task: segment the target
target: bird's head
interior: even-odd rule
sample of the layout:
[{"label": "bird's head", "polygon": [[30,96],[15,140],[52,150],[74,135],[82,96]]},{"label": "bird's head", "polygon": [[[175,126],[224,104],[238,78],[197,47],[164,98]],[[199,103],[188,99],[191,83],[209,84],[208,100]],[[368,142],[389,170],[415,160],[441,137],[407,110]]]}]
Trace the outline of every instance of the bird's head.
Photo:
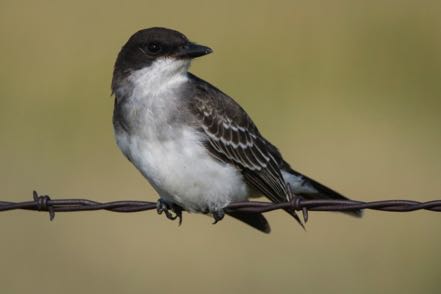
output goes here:
[{"label": "bird's head", "polygon": [[192,59],[198,57],[211,53],[213,50],[208,47],[196,44],[188,40],[186,36],[177,31],[165,28],[155,27],[141,30],[132,35],[122,48],[117,58],[115,65],[115,70],[124,72],[133,71],[147,67],[151,65],[156,61],[161,60],[177,61],[188,65]]}]

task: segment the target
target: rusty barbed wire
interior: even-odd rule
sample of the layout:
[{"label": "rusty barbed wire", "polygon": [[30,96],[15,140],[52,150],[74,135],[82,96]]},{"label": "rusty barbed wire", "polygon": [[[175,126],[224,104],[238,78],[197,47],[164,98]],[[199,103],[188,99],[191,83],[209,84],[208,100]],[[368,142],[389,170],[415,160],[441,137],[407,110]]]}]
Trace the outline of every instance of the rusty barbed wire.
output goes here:
[{"label": "rusty barbed wire", "polygon": [[[424,202],[409,200],[387,200],[367,202],[352,200],[307,200],[297,197],[293,201],[282,203],[274,203],[258,201],[248,201],[232,203],[225,208],[225,212],[263,213],[281,209],[290,208],[302,212],[305,223],[308,218],[308,211],[348,211],[356,209],[366,209],[393,212],[407,212],[419,210],[426,210],[430,211],[441,212],[441,200],[436,200]],[[156,202],[126,200],[122,201],[115,201],[103,203],[85,199],[52,199],[47,195],[40,195],[34,190],[32,201],[16,202],[4,201],[0,201],[0,211],[21,210],[43,211],[49,212],[50,220],[53,220],[56,212],[94,211],[101,210],[124,213],[156,210],[157,206]]]}]

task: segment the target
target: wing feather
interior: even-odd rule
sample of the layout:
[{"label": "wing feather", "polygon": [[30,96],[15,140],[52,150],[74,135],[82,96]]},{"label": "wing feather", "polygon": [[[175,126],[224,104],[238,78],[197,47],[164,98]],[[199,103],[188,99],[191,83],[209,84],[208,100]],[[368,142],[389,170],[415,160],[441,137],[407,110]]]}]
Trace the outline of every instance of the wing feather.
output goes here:
[{"label": "wing feather", "polygon": [[292,196],[282,176],[278,162],[271,153],[272,149],[267,146],[267,141],[263,138],[254,124],[244,110],[228,96],[219,91],[213,87],[202,84],[193,97],[191,108],[195,116],[202,125],[202,131],[206,134],[207,140],[206,145],[211,153],[214,157],[228,163],[235,165],[243,174],[245,179],[249,185],[269,198],[272,202],[282,202],[291,199]]}]

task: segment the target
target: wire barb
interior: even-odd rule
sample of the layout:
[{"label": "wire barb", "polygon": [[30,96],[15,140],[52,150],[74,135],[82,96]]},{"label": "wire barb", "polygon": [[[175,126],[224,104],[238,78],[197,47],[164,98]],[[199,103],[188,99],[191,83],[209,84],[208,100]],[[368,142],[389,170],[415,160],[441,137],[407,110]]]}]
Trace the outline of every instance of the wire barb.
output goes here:
[{"label": "wire barb", "polygon": [[50,221],[54,220],[55,215],[54,207],[50,206],[49,201],[51,201],[50,197],[47,195],[45,195],[39,196],[37,192],[34,189],[33,193],[33,197],[35,204],[36,202],[36,207],[38,211],[48,211],[49,213]]}]

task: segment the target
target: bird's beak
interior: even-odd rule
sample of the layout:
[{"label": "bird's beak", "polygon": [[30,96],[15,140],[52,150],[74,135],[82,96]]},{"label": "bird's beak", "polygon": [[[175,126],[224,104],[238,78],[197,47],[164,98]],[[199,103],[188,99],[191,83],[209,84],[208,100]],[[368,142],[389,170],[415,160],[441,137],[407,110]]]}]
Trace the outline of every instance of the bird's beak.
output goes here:
[{"label": "bird's beak", "polygon": [[193,43],[188,43],[188,44],[180,48],[176,55],[177,57],[182,58],[195,58],[209,54],[213,52],[214,51],[210,48],[202,45],[198,45]]}]

